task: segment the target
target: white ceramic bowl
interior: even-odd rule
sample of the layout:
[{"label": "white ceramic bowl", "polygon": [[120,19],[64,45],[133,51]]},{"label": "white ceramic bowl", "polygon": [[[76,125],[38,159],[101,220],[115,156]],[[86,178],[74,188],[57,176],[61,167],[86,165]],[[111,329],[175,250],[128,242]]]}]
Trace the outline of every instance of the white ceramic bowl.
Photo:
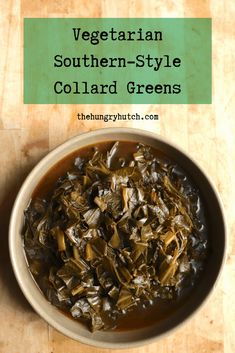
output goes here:
[{"label": "white ceramic bowl", "polygon": [[[25,296],[37,313],[51,325],[59,331],[74,339],[87,344],[105,348],[126,348],[149,343],[161,337],[177,327],[188,319],[202,304],[211,292],[220,272],[225,256],[226,235],[224,217],[218,195],[214,187],[200,167],[184,152],[163,138],[147,131],[128,128],[108,128],[93,131],[79,135],[67,141],[52,151],[37,164],[25,180],[17,196],[12,212],[9,230],[9,243],[12,265],[18,282]],[[192,292],[188,300],[176,311],[169,316],[153,325],[136,330],[100,332],[91,333],[88,329],[78,322],[69,318],[48,302],[37,287],[28,269],[22,243],[23,211],[27,206],[33,192],[39,182],[52,166],[69,154],[85,146],[105,141],[117,141],[115,140],[132,141],[139,142],[150,145],[163,152],[179,164],[193,180],[198,187],[204,200],[209,224],[210,255],[207,262],[205,273],[198,284]]]}]

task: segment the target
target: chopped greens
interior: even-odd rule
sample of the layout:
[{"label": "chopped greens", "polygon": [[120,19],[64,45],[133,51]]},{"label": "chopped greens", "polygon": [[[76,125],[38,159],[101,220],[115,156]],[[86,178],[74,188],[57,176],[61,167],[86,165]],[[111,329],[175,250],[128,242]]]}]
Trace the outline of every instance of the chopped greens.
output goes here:
[{"label": "chopped greens", "polygon": [[159,157],[151,147],[136,143],[135,152],[130,156],[117,156],[121,142],[115,142],[111,149],[104,153],[96,147],[92,155],[83,158],[78,155],[74,162],[74,168],[58,179],[51,194],[46,198],[33,198],[25,212],[25,224],[23,232],[24,245],[30,270],[49,301],[54,305],[70,313],[73,318],[85,319],[92,331],[112,329],[118,325],[118,320],[136,307],[154,304],[155,298],[173,300],[179,297],[185,286],[192,286],[202,270],[207,250],[206,227],[199,193],[182,170],[164,157]]}]

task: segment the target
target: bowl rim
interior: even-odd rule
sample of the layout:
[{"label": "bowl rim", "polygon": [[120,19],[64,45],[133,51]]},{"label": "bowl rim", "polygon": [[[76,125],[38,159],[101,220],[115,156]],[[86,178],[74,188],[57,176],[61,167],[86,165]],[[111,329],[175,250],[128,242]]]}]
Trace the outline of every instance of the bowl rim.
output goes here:
[{"label": "bowl rim", "polygon": [[[114,342],[98,341],[85,337],[81,335],[72,333],[66,328],[57,323],[51,316],[44,311],[43,313],[25,286],[23,277],[17,263],[14,246],[15,232],[14,233],[16,215],[18,214],[20,203],[32,179],[36,176],[38,171],[46,164],[61,153],[65,149],[78,140],[86,140],[90,137],[97,137],[106,134],[115,133],[119,134],[121,133],[139,135],[156,140],[178,151],[193,163],[207,181],[213,192],[218,204],[221,214],[222,225],[224,230],[224,247],[220,267],[216,276],[213,287],[214,288],[218,282],[225,264],[227,253],[227,227],[224,207],[219,194],[211,178],[202,168],[195,159],[190,156],[188,152],[185,151],[180,147],[166,138],[156,133],[141,129],[120,127],[113,127],[109,128],[101,128],[79,134],[67,140],[51,150],[34,166],[25,179],[19,190],[12,209],[9,226],[9,250],[11,262],[16,279],[24,295],[32,307],[37,313],[42,318],[58,331],[73,339],[85,344],[99,348],[116,349],[133,348],[152,343],[179,329],[198,312],[214,291],[211,289],[199,305],[185,318],[175,326],[166,330],[166,331],[151,337],[131,342]],[[72,151],[61,157],[50,166],[48,170],[60,160],[61,160]],[[38,184],[43,177],[42,176],[37,180]]]}]

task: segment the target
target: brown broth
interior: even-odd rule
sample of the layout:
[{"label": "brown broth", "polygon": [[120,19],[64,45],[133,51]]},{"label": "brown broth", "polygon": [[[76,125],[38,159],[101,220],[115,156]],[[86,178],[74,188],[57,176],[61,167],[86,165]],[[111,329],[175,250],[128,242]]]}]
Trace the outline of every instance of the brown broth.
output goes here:
[{"label": "brown broth", "polygon": [[[118,320],[118,328],[115,330],[125,330],[136,329],[152,325],[170,316],[174,312],[178,310],[189,298],[192,288],[188,287],[183,290],[180,296],[172,300],[162,299],[158,298],[150,305],[146,308],[140,305],[125,315],[121,316]],[[90,145],[72,153],[65,157],[49,170],[39,183],[32,194],[32,198],[42,198],[49,199],[52,193],[58,178],[66,174],[66,172],[73,170],[75,157],[90,157],[94,151],[94,146]],[[112,162],[115,167],[117,167],[119,162],[119,157],[123,156],[128,160],[137,149],[137,143],[124,141],[119,145],[115,158]],[[96,145],[96,146],[100,151],[105,152],[111,148],[113,144],[113,140],[112,142],[103,142]],[[168,160],[162,152],[152,149],[151,152],[156,156]],[[44,293],[45,292],[41,280],[35,276],[34,277],[36,282]],[[63,313],[72,319],[74,318],[67,312]],[[78,321],[84,324],[84,318]]]}]

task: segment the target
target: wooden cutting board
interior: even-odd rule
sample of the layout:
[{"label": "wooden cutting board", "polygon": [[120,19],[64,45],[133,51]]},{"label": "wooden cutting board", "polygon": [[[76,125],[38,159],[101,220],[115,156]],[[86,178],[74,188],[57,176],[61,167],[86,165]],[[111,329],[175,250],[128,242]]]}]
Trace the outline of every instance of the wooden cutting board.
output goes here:
[{"label": "wooden cutting board", "polygon": [[[167,137],[190,153],[200,164],[210,176],[218,189],[224,205],[228,229],[228,254],[223,273],[213,293],[206,304],[194,317],[175,333],[151,345],[130,350],[134,353],[171,353],[175,352],[206,353],[235,353],[235,186],[235,98],[234,93],[235,59],[235,2],[231,0],[224,1],[204,0],[153,1],[113,0],[94,1],[58,0],[6,0],[0,2],[0,32],[1,36],[0,79],[1,85],[0,110],[0,245],[0,353],[78,353],[98,353],[102,351],[79,343],[67,338],[53,329],[35,313],[25,299],[17,284],[12,271],[8,253],[7,234],[10,211],[16,194],[23,179],[31,169],[48,151],[67,139],[82,132],[102,127],[121,126],[132,126],[155,132]],[[209,105],[83,105],[23,105],[23,17],[211,17],[213,28],[213,103]],[[142,121],[135,123],[128,121],[103,123],[99,121],[77,121],[77,113],[96,114],[123,113],[159,114],[159,121]]]}]

